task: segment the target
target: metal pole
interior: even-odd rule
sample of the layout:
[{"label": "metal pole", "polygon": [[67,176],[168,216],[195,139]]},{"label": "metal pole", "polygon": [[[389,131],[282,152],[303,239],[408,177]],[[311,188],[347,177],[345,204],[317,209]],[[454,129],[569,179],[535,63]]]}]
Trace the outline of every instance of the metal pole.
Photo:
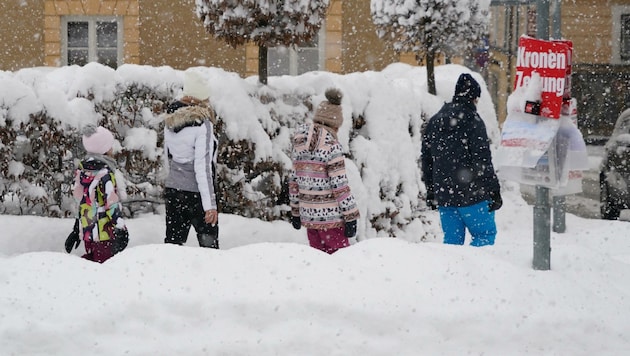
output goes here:
[{"label": "metal pole", "polygon": [[540,186],[536,186],[536,201],[533,209],[534,213],[534,236],[533,247],[534,253],[532,266],[536,270],[550,270],[550,253],[551,249],[550,244],[550,208],[548,196],[549,196],[549,188]]},{"label": "metal pole", "polygon": [[[549,188],[540,186],[536,186],[536,201],[533,210],[534,229],[533,248],[533,261],[532,265],[535,270],[550,270],[550,215],[549,192]],[[537,36],[539,39],[548,40],[549,36],[549,0],[537,0]]]},{"label": "metal pole", "polygon": [[[557,233],[564,233],[566,230],[566,196],[554,196],[552,200],[553,212],[553,223],[552,230]],[[552,31],[552,38],[558,40],[562,38],[561,29],[561,7],[560,0],[552,0],[550,7],[551,17],[552,21],[551,25]]]},{"label": "metal pole", "polygon": [[562,39],[561,28],[561,0],[553,0],[550,7],[552,22],[552,38],[558,40]]},{"label": "metal pole", "polygon": [[536,24],[537,38],[544,40],[549,40],[549,26],[550,4],[550,0],[537,0],[537,22]]},{"label": "metal pole", "polygon": [[553,196],[552,200],[553,214],[553,232],[560,233],[564,233],[566,230],[566,196]]}]

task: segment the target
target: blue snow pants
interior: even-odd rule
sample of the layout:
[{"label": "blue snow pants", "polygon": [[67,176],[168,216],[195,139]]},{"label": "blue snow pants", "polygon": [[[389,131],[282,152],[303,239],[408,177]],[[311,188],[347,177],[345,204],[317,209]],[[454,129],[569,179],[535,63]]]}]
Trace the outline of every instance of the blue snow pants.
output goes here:
[{"label": "blue snow pants", "polygon": [[444,235],[444,244],[453,244],[464,245],[466,229],[467,228],[472,238],[470,245],[477,246],[494,245],[497,230],[495,220],[495,212],[489,212],[489,201],[483,201],[470,206],[460,207],[439,207],[438,209],[440,216],[441,224]]}]

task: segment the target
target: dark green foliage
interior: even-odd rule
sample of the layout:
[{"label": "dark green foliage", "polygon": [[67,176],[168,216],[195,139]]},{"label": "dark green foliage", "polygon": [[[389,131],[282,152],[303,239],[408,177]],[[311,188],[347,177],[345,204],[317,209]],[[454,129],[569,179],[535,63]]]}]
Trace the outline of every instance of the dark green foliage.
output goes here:
[{"label": "dark green foliage", "polygon": [[72,170],[72,162],[71,158],[76,152],[76,130],[62,127],[60,123],[53,120],[44,113],[40,113],[35,115],[31,115],[28,121],[13,126],[13,122],[9,117],[6,126],[0,126],[0,136],[2,143],[0,150],[0,168],[1,172],[0,185],[0,213],[32,214],[54,216],[69,216],[68,210],[64,208],[64,203],[71,192]]},{"label": "dark green foliage", "polygon": [[[45,111],[30,117],[28,122],[14,127],[10,118],[0,129],[0,213],[7,214],[71,217],[76,213],[76,203],[71,195],[75,166],[84,154],[79,130],[52,119]],[[279,162],[265,160],[256,162],[254,155],[255,144],[246,140],[234,141],[225,134],[223,118],[218,117],[216,132],[220,142],[217,173],[219,207],[221,212],[269,220],[281,219],[288,209],[288,196],[286,189],[288,169]],[[103,117],[98,123],[112,131],[119,142],[123,143],[130,129],[139,127],[155,131],[157,136],[157,148],[163,147],[163,131],[162,116],[168,103],[175,99],[175,88],[165,95],[156,93],[146,86],[133,84],[128,87],[119,89],[113,101],[95,104],[96,111]],[[150,158],[141,150],[123,148],[114,155],[124,176],[127,197],[124,201],[126,215],[131,216],[139,212],[152,211],[162,203],[163,184],[161,174],[162,164],[161,149],[157,150],[159,156]],[[281,117],[271,112],[272,125],[266,129],[271,140],[278,135],[281,125],[292,126],[304,121],[311,107],[309,98],[279,98],[271,97],[252,98],[270,104],[295,108],[295,116]],[[17,176],[9,172],[21,172]]]}]

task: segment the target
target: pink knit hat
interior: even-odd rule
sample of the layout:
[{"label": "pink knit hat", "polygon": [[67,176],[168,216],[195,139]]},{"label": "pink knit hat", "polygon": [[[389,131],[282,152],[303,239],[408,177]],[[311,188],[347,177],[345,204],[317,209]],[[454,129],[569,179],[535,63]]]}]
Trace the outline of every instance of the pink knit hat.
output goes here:
[{"label": "pink knit hat", "polygon": [[108,152],[113,146],[114,141],[114,137],[112,133],[105,128],[101,126],[97,127],[93,125],[87,125],[83,130],[83,135],[82,139],[83,145],[85,149],[88,153],[99,154],[104,154]]}]

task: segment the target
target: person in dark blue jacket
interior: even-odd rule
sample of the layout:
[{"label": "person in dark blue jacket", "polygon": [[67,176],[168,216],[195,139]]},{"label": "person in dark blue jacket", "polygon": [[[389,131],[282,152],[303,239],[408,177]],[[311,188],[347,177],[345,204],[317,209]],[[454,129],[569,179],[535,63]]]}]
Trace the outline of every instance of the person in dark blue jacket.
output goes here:
[{"label": "person in dark blue jacket", "polygon": [[493,245],[496,237],[495,211],[501,207],[502,201],[499,182],[494,170],[485,124],[477,113],[476,104],[481,93],[481,87],[470,74],[464,73],[458,78],[452,102],[444,104],[440,111],[431,118],[423,129],[421,155],[422,179],[427,189],[427,206],[438,209],[444,237],[444,243],[463,245],[467,228],[472,238],[471,246]]}]

